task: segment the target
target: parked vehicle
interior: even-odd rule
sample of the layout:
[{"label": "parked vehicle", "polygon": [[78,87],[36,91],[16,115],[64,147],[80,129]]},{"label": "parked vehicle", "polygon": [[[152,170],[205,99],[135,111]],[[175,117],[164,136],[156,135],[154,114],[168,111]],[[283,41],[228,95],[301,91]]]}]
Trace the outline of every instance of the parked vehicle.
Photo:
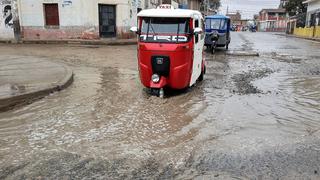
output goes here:
[{"label": "parked vehicle", "polygon": [[203,53],[204,37],[204,21],[200,12],[192,10],[175,9],[169,5],[162,5],[155,9],[142,10],[142,11],[138,13],[138,27],[132,27],[131,31],[138,33],[138,63],[141,82],[145,87],[150,88],[152,93],[162,97],[164,96],[164,88],[169,87],[173,89],[183,89],[191,86],[195,84],[197,80],[202,80],[205,73],[205,63]]},{"label": "parked vehicle", "polygon": [[230,18],[226,16],[222,15],[215,15],[211,16],[206,16],[205,19],[205,25],[206,33],[205,42],[205,46],[213,52],[216,47],[226,47],[227,51],[231,41],[230,32],[231,27],[230,22]]},{"label": "parked vehicle", "polygon": [[256,32],[257,27],[255,26],[257,25],[251,25],[249,29],[250,29],[251,32]]},{"label": "parked vehicle", "polygon": [[248,31],[248,26],[243,26],[241,29],[241,31]]},{"label": "parked vehicle", "polygon": [[237,26],[236,25],[232,25],[230,28],[230,31],[236,31],[237,30]]}]

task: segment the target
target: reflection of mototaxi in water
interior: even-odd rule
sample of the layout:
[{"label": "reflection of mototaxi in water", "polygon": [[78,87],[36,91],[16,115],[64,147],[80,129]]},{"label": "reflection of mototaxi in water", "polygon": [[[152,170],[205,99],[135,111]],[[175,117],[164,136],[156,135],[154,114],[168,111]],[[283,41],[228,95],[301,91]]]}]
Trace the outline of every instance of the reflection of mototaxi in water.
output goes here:
[{"label": "reflection of mototaxi in water", "polygon": [[231,26],[229,17],[222,15],[215,15],[211,16],[205,16],[206,26],[205,30],[206,28],[205,46],[213,52],[214,51],[216,47],[226,47],[227,51],[231,40],[230,33],[230,26]]},{"label": "reflection of mototaxi in water", "polygon": [[140,77],[142,84],[148,88],[151,88],[151,92],[162,97],[164,94],[163,88],[168,87],[175,89],[183,89],[193,85],[198,80],[202,80],[205,72],[205,65],[203,56],[204,34],[204,22],[200,12],[192,10],[175,9],[168,5],[162,5],[155,9],[142,10],[138,15],[138,27],[132,27],[131,30],[137,33],[139,37],[138,44],[138,62]]}]

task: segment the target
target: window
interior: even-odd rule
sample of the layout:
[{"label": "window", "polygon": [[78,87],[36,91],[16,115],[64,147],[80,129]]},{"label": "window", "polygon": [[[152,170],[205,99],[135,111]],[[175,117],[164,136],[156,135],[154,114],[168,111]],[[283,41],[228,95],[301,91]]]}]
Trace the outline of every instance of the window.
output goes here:
[{"label": "window", "polygon": [[[205,24],[203,18],[201,21],[201,25],[203,32],[205,32]],[[201,35],[201,40],[204,39],[205,35],[205,33],[203,33]]]},{"label": "window", "polygon": [[59,17],[58,4],[44,4],[44,8],[45,24],[47,26],[59,26]]},{"label": "window", "polygon": [[195,20],[195,28],[198,27],[199,27],[199,20]]},{"label": "window", "polygon": [[142,23],[141,30],[140,41],[147,42],[164,42],[181,43],[186,42],[190,39],[188,33],[190,32],[189,27],[189,19],[185,18],[168,18],[156,17],[154,18],[143,18]]},{"label": "window", "polygon": [[158,17],[156,18],[144,18],[142,24],[142,33],[157,34],[185,34],[189,32],[189,30],[188,19],[182,18],[162,18]]},{"label": "window", "polygon": [[221,29],[225,30],[227,27],[227,22],[223,19],[206,19],[206,29],[214,29],[216,30]]},{"label": "window", "polygon": [[[195,21],[195,27],[194,25],[195,28],[199,27],[199,21],[197,18]],[[199,39],[199,34],[195,35],[195,43],[198,43]]]},{"label": "window", "polygon": [[286,13],[279,13],[279,17],[286,17]]},{"label": "window", "polygon": [[221,25],[221,20],[219,19],[212,19],[211,21],[211,25],[210,29],[220,29]]}]

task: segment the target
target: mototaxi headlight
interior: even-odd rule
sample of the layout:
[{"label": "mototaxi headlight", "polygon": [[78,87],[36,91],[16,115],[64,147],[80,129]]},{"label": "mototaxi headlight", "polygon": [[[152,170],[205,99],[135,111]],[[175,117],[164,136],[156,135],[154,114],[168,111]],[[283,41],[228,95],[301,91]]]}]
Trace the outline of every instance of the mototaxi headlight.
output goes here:
[{"label": "mototaxi headlight", "polygon": [[157,74],[153,74],[151,78],[152,82],[157,83],[160,81],[160,76]]}]

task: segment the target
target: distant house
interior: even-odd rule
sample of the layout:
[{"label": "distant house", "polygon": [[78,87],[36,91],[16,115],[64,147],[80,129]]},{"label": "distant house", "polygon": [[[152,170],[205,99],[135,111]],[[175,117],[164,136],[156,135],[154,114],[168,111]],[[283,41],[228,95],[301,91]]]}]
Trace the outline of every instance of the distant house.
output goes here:
[{"label": "distant house", "polygon": [[237,21],[238,23],[241,19],[241,14],[238,12],[230,12],[225,15],[229,17],[230,17],[231,23],[233,24],[237,24]]},{"label": "distant house", "polygon": [[288,18],[289,16],[285,9],[281,8],[279,9],[262,9],[259,14],[258,29],[259,31],[274,32],[284,32],[286,29]]},{"label": "distant house", "polygon": [[319,38],[320,40],[320,0],[307,0],[302,3],[307,4],[307,12],[298,14],[296,16],[290,17],[287,28],[287,33],[296,35],[297,36],[307,38]]},{"label": "distant house", "polygon": [[320,24],[320,0],[308,0],[303,3],[308,4],[306,20],[306,24],[308,27],[315,26],[319,26]]},{"label": "distant house", "polygon": [[229,13],[225,15],[229,17],[230,17],[231,23],[231,24],[237,28],[237,30],[241,30],[242,28],[247,26],[248,25],[248,21],[247,19],[243,19],[241,18],[241,14],[238,12],[229,12]]}]

